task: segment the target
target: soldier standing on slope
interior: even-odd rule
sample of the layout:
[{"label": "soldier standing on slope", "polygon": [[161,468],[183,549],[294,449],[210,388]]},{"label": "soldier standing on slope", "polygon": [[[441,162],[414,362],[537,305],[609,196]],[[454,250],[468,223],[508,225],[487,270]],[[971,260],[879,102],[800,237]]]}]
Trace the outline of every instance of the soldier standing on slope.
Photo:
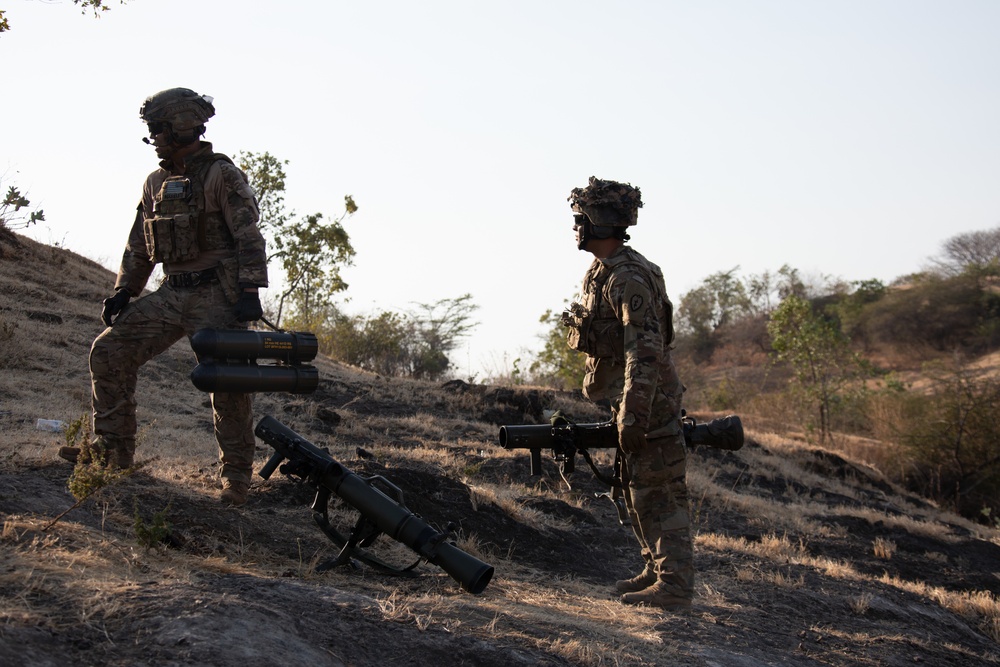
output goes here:
[{"label": "soldier standing on slope", "polygon": [[672,361],[670,347],[673,340],[672,305],[667,296],[661,269],[624,243],[628,239],[627,228],[637,223],[637,210],[642,206],[640,190],[627,184],[591,178],[587,187],[573,189],[570,198],[578,247],[596,257],[584,278],[580,303],[574,303],[563,315],[570,347],[588,354],[583,392],[592,401],[608,401],[618,425],[622,483],[626,504],[645,565],[638,576],[615,583],[624,603],[656,606],[675,611],[691,608],[694,574],[686,482],[686,453],[681,420],[681,399],[684,390]]},{"label": "soldier standing on slope", "polygon": [[[268,286],[265,243],[257,225],[259,214],[254,194],[243,172],[225,155],[214,153],[211,143],[201,140],[208,120],[215,114],[212,98],[181,87],[159,92],[144,100],[139,117],[147,124],[150,143],[161,160],[160,168],[148,175],[118,273],[114,295],[105,300],[101,317],[108,328],[95,339],[90,355],[95,440],[82,448],[63,447],[59,455],[73,462],[97,461],[110,468],[126,468],[134,464],[136,424],[135,390],[138,368],[180,340],[202,328],[242,328],[263,315],[257,288]],[[236,506],[246,503],[252,471],[255,442],[253,431],[252,394],[217,392],[211,395],[216,438],[221,452],[222,501]],[[165,278],[155,292],[139,298],[156,264],[161,262]]]}]

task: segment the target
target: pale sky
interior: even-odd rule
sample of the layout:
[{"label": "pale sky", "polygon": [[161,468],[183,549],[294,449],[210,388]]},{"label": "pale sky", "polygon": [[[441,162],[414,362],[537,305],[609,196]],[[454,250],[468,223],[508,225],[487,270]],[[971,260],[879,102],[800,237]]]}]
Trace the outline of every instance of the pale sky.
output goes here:
[{"label": "pale sky", "polygon": [[503,372],[541,348],[539,317],[574,294],[591,257],[575,248],[567,195],[593,175],[639,186],[645,203],[630,244],[662,267],[674,301],[709,275],[738,266],[742,276],[791,265],[808,276],[890,280],[921,269],[946,239],[960,232],[995,228],[1000,222],[1000,6],[996,0],[781,0],[410,2],[131,0],[94,20],[67,1],[5,0],[11,31],[0,35],[0,62],[6,91],[0,113],[0,174],[44,208],[47,221],[26,234],[67,248],[116,270],[145,176],[157,165],[137,112],[147,95],[179,85],[216,98],[206,137],[219,152],[266,151],[289,162],[286,201],[297,213],[340,214],[345,193],[353,195],[360,211],[345,224],[358,255],[348,271],[347,312],[404,311],[420,304],[472,293],[480,324],[454,359],[461,375]]}]

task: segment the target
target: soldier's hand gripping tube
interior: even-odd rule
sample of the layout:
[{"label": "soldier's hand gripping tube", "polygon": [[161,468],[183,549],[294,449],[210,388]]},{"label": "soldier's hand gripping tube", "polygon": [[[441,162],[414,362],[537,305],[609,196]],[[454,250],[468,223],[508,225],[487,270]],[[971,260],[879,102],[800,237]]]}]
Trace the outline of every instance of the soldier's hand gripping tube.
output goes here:
[{"label": "soldier's hand gripping tube", "polygon": [[242,291],[234,308],[235,315],[237,322],[249,322],[258,320],[264,315],[258,292],[252,292]]},{"label": "soldier's hand gripping tube", "polygon": [[[300,332],[271,332],[235,329],[231,330],[201,329],[192,336],[191,344],[200,362],[191,373],[191,380],[198,389],[207,392],[230,392],[234,393],[275,392],[309,393],[317,389],[319,378],[317,369],[307,363],[315,358],[318,352],[318,342],[315,334]],[[259,359],[274,360],[274,364],[258,365]]]},{"label": "soldier's hand gripping tube", "polygon": [[[437,531],[403,505],[400,498],[394,499],[374,486],[371,479],[363,478],[349,470],[322,450],[270,416],[266,416],[256,425],[255,434],[274,448],[275,452],[258,474],[267,480],[277,468],[290,477],[299,479],[317,490],[317,500],[312,507],[316,513],[321,510],[317,506],[322,498],[324,516],[329,493],[335,494],[361,514],[362,520],[356,530],[367,535],[363,545],[383,533],[408,547],[422,558],[440,567],[470,593],[479,594],[487,587],[494,573],[492,566],[466,553],[448,541],[448,534]],[[336,563],[347,562],[358,540],[343,540],[337,533],[327,530],[318,516],[317,521],[331,540],[344,548]]]}]

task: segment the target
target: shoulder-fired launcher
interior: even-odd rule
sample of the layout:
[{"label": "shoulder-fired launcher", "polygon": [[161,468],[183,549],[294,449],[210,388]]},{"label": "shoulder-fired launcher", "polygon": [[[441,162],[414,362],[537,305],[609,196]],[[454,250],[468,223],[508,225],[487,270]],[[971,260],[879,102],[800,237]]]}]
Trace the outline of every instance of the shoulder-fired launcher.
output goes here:
[{"label": "shoulder-fired launcher", "polygon": [[[499,432],[499,445],[505,449],[526,449],[530,451],[530,475],[541,474],[541,449],[552,449],[554,461],[561,464],[561,473],[574,472],[574,456],[579,453],[594,467],[587,453],[588,449],[618,448],[618,430],[614,421],[576,424],[557,417],[552,424],[534,425],[502,425]],[[735,414],[699,424],[693,418],[685,416],[681,420],[685,442],[688,447],[705,446],[731,451],[739,450],[744,444],[744,434],[741,419]]]},{"label": "shoulder-fired launcher", "polygon": [[[381,476],[364,478],[352,472],[321,449],[272,417],[266,416],[256,425],[255,434],[274,448],[274,453],[258,474],[268,480],[275,470],[307,484],[317,491],[312,507],[315,520],[323,531],[342,550],[337,558],[321,565],[317,570],[325,570],[356,558],[377,569],[395,574],[407,574],[420,562],[399,570],[369,554],[365,549],[382,533],[413,550],[420,558],[439,566],[471,593],[478,594],[485,590],[493,575],[494,568],[460,549],[449,541],[450,533],[438,531],[404,506],[400,489]],[[333,493],[360,513],[359,521],[348,537],[342,535],[329,523],[328,505]],[[379,483],[386,491],[375,487]]]}]

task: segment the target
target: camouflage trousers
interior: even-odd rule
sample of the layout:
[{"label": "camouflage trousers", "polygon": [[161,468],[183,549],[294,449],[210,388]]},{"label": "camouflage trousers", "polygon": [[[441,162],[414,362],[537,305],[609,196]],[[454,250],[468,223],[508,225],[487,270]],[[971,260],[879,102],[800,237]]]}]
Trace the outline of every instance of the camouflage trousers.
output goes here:
[{"label": "camouflage trousers", "polygon": [[653,568],[659,580],[675,595],[689,598],[693,596],[694,578],[693,554],[686,482],[686,453],[683,435],[649,439],[647,448],[636,454],[623,454],[621,471],[625,502],[645,563]]},{"label": "camouflage trousers", "polygon": [[[189,337],[200,328],[246,328],[235,320],[233,304],[227,299],[224,288],[217,280],[192,287],[173,287],[165,282],[154,292],[130,302],[115,322],[95,339],[90,354],[94,433],[105,441],[107,447],[130,453],[134,452],[137,426],[135,394],[138,370],[145,363],[166,350],[185,335]],[[252,394],[232,393],[210,393],[213,411],[215,436],[219,446],[222,478],[251,483],[255,445],[253,430]]]}]

